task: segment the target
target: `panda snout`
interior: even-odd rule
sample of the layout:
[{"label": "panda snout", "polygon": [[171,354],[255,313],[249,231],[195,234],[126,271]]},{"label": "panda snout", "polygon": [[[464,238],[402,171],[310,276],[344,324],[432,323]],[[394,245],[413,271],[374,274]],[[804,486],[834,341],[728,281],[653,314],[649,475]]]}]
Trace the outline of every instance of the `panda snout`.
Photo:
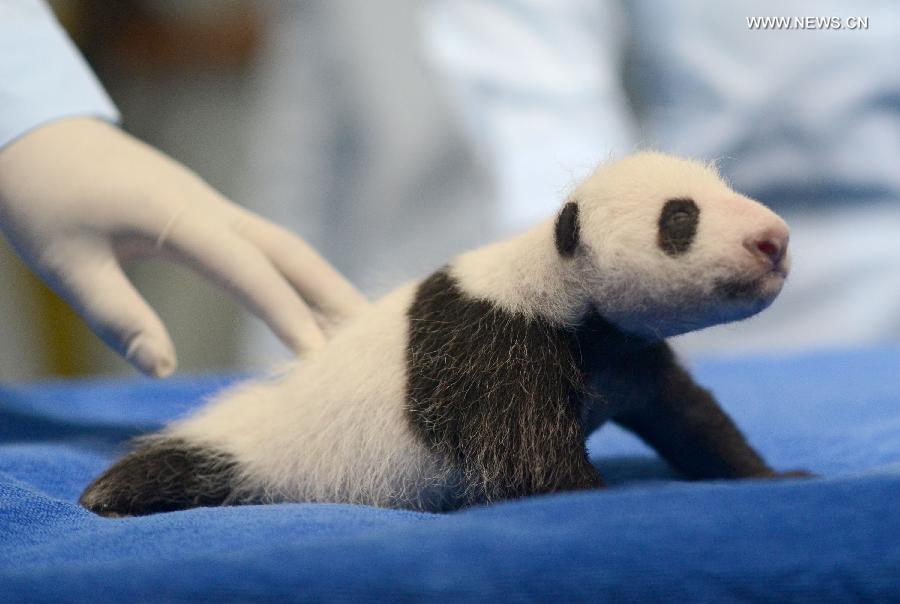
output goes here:
[{"label": "panda snout", "polygon": [[786,273],[785,259],[787,254],[789,235],[787,228],[778,226],[765,229],[747,237],[743,243],[746,250],[762,264],[778,272]]}]

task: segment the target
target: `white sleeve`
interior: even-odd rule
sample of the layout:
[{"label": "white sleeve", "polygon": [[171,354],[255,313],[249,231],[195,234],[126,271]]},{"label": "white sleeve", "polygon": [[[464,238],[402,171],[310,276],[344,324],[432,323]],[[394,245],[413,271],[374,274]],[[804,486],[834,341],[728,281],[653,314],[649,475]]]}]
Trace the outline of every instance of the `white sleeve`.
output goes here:
[{"label": "white sleeve", "polygon": [[0,4],[0,148],[37,126],[59,118],[75,116],[92,116],[112,122],[118,121],[119,113],[86,63],[45,4],[39,0],[3,0]]},{"label": "white sleeve", "polygon": [[598,163],[614,155],[632,151],[637,139],[631,110],[620,78],[625,19],[616,0],[518,0],[500,3],[469,0],[432,0],[425,4],[424,21],[425,43],[435,67],[444,78],[472,140],[487,157],[498,191],[498,217],[502,230],[517,230],[551,214],[576,182],[589,174]]}]

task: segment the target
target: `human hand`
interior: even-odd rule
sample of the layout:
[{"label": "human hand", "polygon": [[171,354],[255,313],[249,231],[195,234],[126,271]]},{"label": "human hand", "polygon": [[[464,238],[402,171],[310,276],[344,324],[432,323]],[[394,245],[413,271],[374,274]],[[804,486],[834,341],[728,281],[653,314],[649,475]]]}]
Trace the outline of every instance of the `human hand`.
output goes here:
[{"label": "human hand", "polygon": [[82,316],[92,330],[117,352],[144,373],[161,378],[170,374],[176,366],[175,348],[162,321],[132,285],[120,265],[135,256],[162,256],[186,264],[223,287],[264,321],[289,348],[301,354],[324,345],[323,326],[351,317],[368,304],[363,296],[307,244],[289,232],[228,201],[187,168],[109,124],[88,117],[54,122],[32,131],[0,151],[0,228],[27,264]]}]

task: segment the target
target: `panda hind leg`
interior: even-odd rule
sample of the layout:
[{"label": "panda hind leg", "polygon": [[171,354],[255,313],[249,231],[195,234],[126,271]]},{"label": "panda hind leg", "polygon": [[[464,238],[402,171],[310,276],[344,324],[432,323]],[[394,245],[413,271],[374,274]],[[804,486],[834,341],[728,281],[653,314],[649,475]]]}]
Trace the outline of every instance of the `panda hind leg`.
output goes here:
[{"label": "panda hind leg", "polygon": [[143,440],[142,444],[119,460],[86,488],[79,500],[80,504],[96,514],[109,517],[138,516],[198,507],[247,503],[238,496],[238,473],[237,462],[230,454],[181,439],[163,436],[153,436]]}]

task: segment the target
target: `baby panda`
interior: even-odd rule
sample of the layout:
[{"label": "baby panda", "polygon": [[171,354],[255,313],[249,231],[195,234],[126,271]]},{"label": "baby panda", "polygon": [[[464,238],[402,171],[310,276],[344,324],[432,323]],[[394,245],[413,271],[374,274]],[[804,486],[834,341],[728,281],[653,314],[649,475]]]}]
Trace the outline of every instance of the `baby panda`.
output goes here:
[{"label": "baby panda", "polygon": [[105,516],[141,515],[194,507],[265,502],[340,502],[433,511],[557,491],[600,488],[604,481],[587,457],[585,437],[609,419],[635,433],[688,479],[769,478],[803,473],[777,474],[751,447],[713,397],[679,365],[665,338],[756,314],[772,303],[788,275],[788,226],[761,204],[731,190],[711,166],[647,151],[600,167],[571,194],[555,217],[514,238],[465,253],[421,281],[401,287],[337,330],[326,346],[275,377],[249,382],[217,396],[194,414],[143,440],[88,487],[79,501],[88,509]]}]

